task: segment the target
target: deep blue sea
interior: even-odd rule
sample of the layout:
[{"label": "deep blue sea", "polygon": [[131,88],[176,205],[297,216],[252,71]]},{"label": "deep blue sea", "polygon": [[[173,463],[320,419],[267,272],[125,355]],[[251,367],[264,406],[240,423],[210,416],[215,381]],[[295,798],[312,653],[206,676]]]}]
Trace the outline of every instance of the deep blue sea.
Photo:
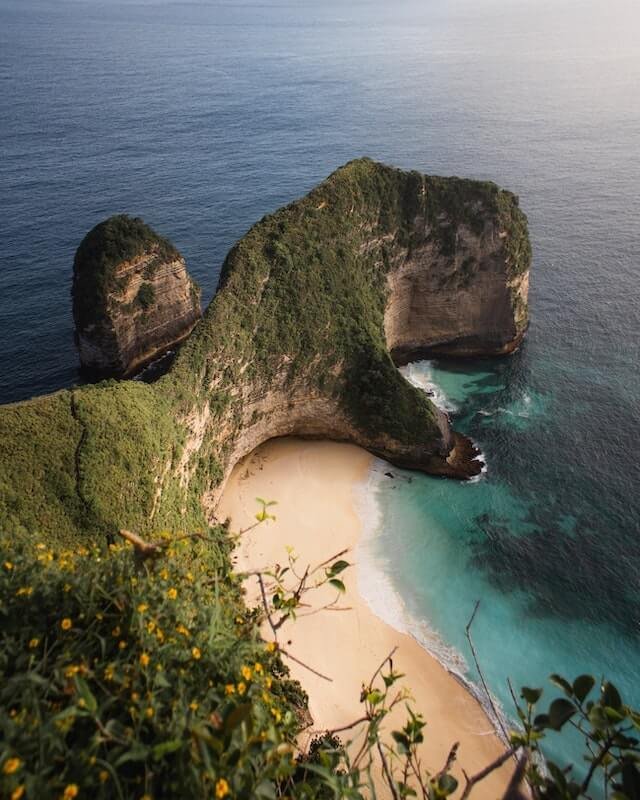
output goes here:
[{"label": "deep blue sea", "polygon": [[480,444],[489,468],[481,481],[467,485],[403,474],[374,484],[383,512],[371,547],[411,618],[468,659],[464,628],[477,598],[482,600],[473,635],[492,690],[509,711],[505,680],[541,685],[551,671],[607,673],[640,706],[640,5],[634,0],[276,0],[187,2],[92,0],[0,0],[0,403],[72,385],[77,379],[70,307],[71,264],[77,243],[94,224],[116,211],[138,215],[177,244],[208,300],[214,292],[221,263],[230,246],[262,215],[303,194],[341,163],[361,155],[429,173],[490,179],[518,193],[529,220],[535,254],[531,294],[531,328],[524,348],[511,359],[478,363],[433,363],[414,366],[413,378],[436,386],[460,428]]}]

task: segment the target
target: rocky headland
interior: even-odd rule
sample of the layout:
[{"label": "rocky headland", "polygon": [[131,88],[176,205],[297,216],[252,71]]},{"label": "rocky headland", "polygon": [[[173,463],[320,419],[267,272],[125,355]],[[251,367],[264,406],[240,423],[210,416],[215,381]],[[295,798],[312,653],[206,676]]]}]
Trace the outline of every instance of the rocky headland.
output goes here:
[{"label": "rocky headland", "polygon": [[[343,166],[304,198],[262,219],[235,245],[225,260],[216,296],[165,376],[152,385],[126,381],[74,389],[0,409],[0,523],[9,529],[45,530],[62,538],[84,532],[91,536],[125,526],[143,533],[201,527],[213,518],[221,491],[237,461],[270,438],[293,435],[353,442],[397,465],[448,477],[469,478],[481,469],[473,444],[453,431],[446,416],[400,374],[395,365],[426,354],[497,355],[510,352],[520,344],[528,323],[527,294],[531,255],[526,220],[516,197],[491,183],[449,178],[433,178],[360,159]],[[144,353],[122,310],[136,300],[141,282],[124,291],[84,293],[80,330],[100,319],[113,300],[132,352]],[[164,253],[162,264],[175,256]],[[98,306],[92,317],[92,297]]]},{"label": "rocky headland", "polygon": [[200,290],[188,274],[185,261],[172,244],[157,234],[139,219],[120,214],[102,222],[89,232],[78,248],[74,261],[73,285],[72,292],[76,342],[83,372],[94,377],[128,377],[184,340],[201,317]]}]

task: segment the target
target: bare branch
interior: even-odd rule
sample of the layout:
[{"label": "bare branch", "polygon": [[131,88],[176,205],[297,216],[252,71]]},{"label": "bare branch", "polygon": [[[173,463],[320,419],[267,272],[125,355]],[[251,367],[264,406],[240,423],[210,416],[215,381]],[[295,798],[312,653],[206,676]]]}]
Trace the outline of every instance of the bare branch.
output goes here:
[{"label": "bare branch", "polygon": [[474,786],[500,767],[516,754],[518,748],[509,748],[486,767],[475,775],[470,777],[465,772],[466,786],[459,800],[466,800],[469,796]]},{"label": "bare branch", "polygon": [[287,651],[286,651],[281,648],[278,649],[280,653],[298,664],[319,677],[329,682],[333,682],[332,678],[325,675],[314,669],[295,657]]},{"label": "bare branch", "polygon": [[391,774],[379,739],[376,740],[377,747],[382,763],[385,778],[392,794],[394,800],[399,800],[397,791],[394,784],[393,778]]},{"label": "bare branch", "polygon": [[473,623],[480,605],[480,600],[478,600],[475,605],[473,612],[465,628],[465,634],[469,644],[477,671],[480,677],[483,688],[495,718],[503,735],[505,742],[509,742],[509,737],[494,703],[479,662],[473,641],[471,635],[471,627]]}]

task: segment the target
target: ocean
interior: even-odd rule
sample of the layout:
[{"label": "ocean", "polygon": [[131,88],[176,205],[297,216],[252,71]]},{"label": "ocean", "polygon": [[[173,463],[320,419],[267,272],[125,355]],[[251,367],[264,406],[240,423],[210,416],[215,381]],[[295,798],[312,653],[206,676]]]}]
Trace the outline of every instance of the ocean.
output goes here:
[{"label": "ocean", "polygon": [[255,220],[306,192],[339,165],[361,155],[428,173],[490,179],[518,193],[529,219],[533,248],[530,331],[522,349],[511,358],[478,362],[428,362],[410,366],[408,373],[450,409],[456,426],[476,440],[486,458],[487,472],[475,483],[459,484],[393,470],[393,479],[374,469],[368,495],[377,505],[363,550],[370,580],[388,588],[383,612],[410,629],[448,664],[476,679],[463,630],[478,599],[481,603],[472,631],[484,674],[507,715],[513,712],[506,683],[546,686],[549,673],[608,675],[637,707],[640,703],[640,305],[640,7],[635,0],[418,0],[195,2],[71,0],[0,0],[0,402],[11,402],[74,384],[78,378],[72,331],[70,292],[73,253],[85,233],[104,217],[119,211],[141,216],[180,248],[207,301],[213,294],[225,253]]}]

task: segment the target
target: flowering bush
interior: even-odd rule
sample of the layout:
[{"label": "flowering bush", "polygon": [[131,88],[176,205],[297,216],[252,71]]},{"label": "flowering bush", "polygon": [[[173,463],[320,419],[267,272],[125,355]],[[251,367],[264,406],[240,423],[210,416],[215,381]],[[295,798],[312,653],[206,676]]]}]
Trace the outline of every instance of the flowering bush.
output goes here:
[{"label": "flowering bush", "polygon": [[1,540],[0,583],[0,796],[12,798],[102,798],[217,797],[274,797],[274,785],[292,775],[296,767],[291,741],[296,730],[296,716],[287,699],[287,679],[276,678],[283,670],[274,646],[260,640],[255,616],[243,606],[238,580],[229,572],[225,531],[215,528],[205,541],[186,539],[169,545],[163,558],[136,566],[128,545],[111,546],[108,551],[80,548],[75,551],[58,551],[22,540]]}]

